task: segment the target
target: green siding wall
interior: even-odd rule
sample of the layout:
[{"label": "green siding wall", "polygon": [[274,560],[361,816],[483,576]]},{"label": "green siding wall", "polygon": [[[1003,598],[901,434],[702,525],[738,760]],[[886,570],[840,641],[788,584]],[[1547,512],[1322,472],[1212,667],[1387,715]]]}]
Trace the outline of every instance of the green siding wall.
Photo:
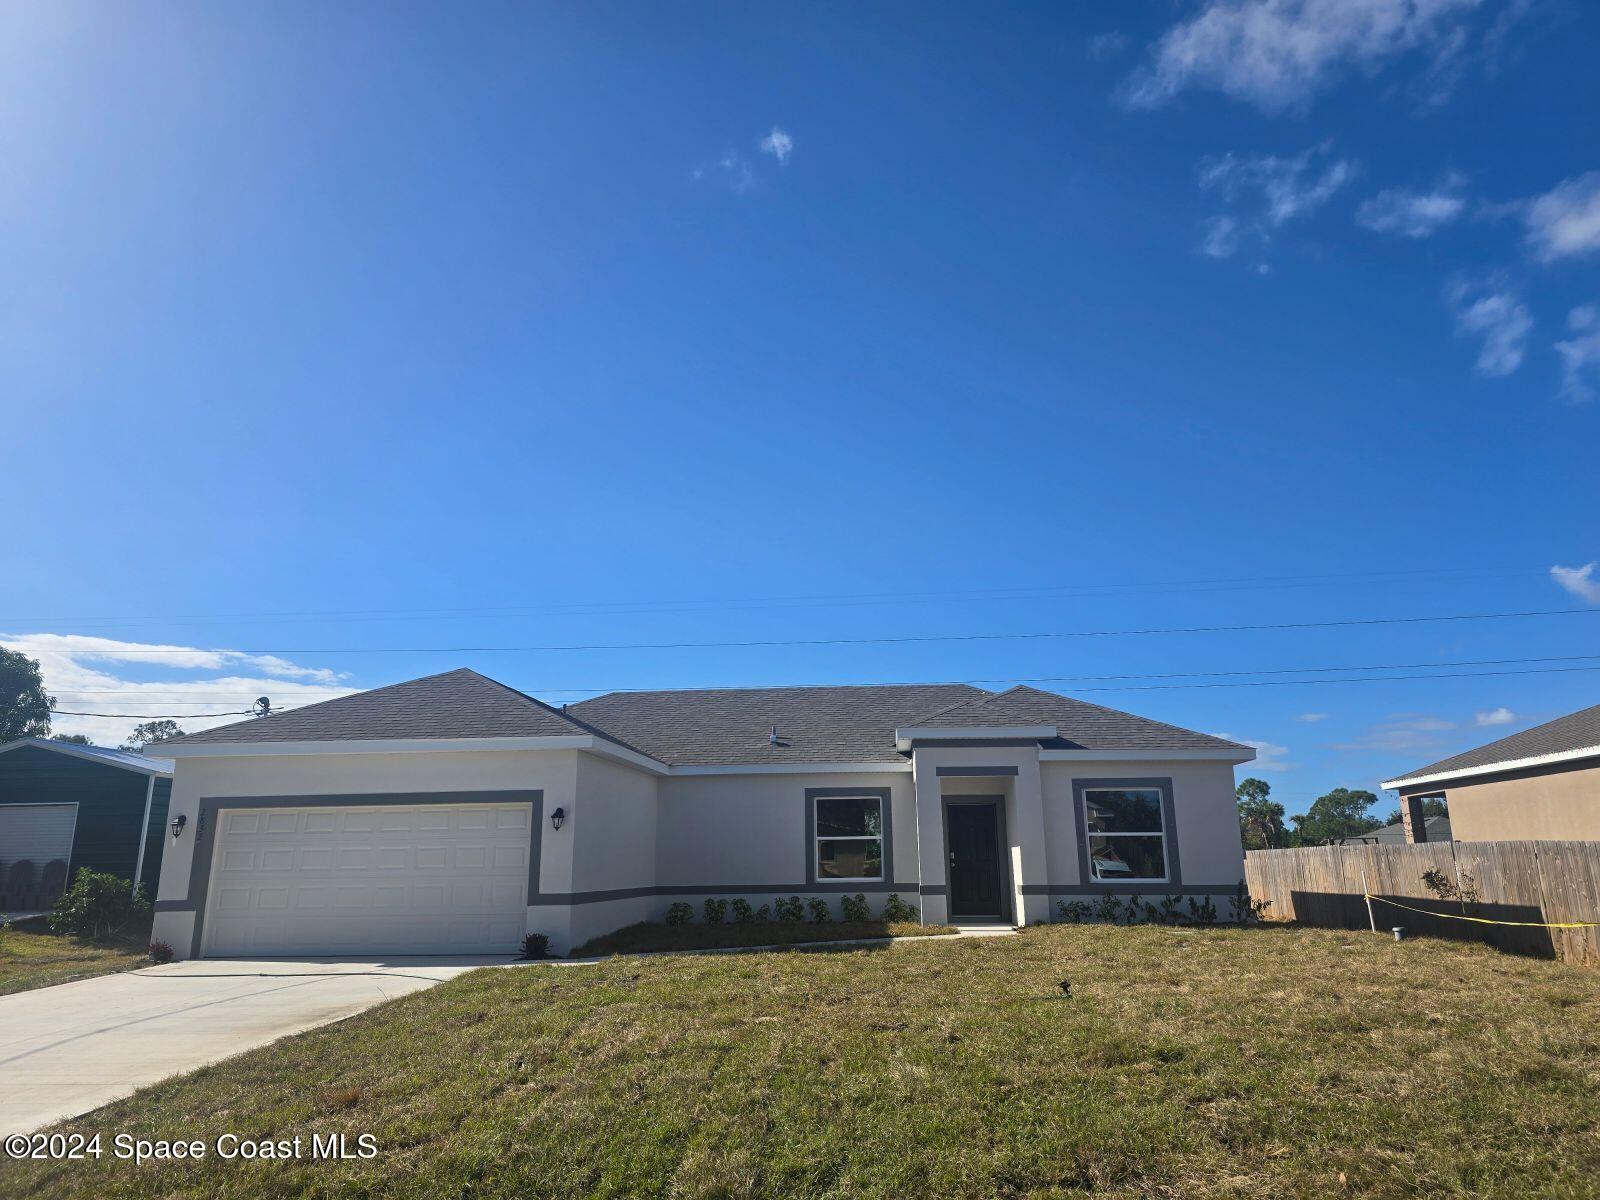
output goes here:
[{"label": "green siding wall", "polygon": [[146,897],[153,901],[157,895],[162,855],[168,840],[167,822],[172,782],[171,778],[156,778],[152,795],[150,817],[143,867],[142,881]]},{"label": "green siding wall", "polygon": [[[29,745],[0,755],[0,805],[77,801],[79,808],[70,868],[73,874],[84,868],[110,872],[127,880],[133,877],[145,804],[148,777],[142,774]],[[154,893],[164,839],[154,837],[147,846],[145,876],[148,896]],[[170,795],[170,780],[157,779],[157,795]],[[4,847],[0,847],[0,859],[6,858]]]}]

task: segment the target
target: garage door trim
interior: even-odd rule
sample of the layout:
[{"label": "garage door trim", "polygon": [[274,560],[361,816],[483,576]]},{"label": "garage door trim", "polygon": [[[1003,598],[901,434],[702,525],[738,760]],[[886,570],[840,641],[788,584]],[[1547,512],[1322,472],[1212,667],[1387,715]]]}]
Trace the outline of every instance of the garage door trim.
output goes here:
[{"label": "garage door trim", "polygon": [[543,789],[501,791],[465,791],[405,793],[372,793],[201,798],[200,802],[188,896],[182,906],[158,905],[165,910],[181,907],[195,911],[190,958],[200,958],[206,904],[221,812],[225,810],[328,807],[332,808],[458,805],[503,805],[523,803],[530,805],[530,838],[528,872],[528,897],[537,896],[542,842]]}]

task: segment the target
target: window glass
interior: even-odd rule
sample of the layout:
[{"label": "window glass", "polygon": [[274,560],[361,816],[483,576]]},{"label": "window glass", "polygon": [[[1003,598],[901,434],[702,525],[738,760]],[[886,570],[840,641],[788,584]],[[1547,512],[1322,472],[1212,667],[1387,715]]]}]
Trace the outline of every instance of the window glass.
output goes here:
[{"label": "window glass", "polygon": [[818,797],[815,803],[815,873],[817,879],[883,879],[882,802],[878,797]]},{"label": "window glass", "polygon": [[1164,824],[1160,789],[1085,789],[1083,797],[1085,823],[1089,836],[1089,859],[1092,879],[1097,882],[1164,881],[1167,877]]}]

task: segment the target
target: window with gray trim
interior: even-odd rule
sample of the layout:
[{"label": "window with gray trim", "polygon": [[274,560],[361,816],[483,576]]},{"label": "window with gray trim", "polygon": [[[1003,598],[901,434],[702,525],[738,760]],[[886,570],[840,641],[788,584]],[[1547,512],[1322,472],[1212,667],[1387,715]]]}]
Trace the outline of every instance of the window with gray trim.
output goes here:
[{"label": "window with gray trim", "polygon": [[815,878],[819,881],[880,881],[884,878],[883,863],[883,800],[876,796],[818,796],[815,801],[814,854]]},{"label": "window with gray trim", "polygon": [[1091,879],[1101,883],[1164,882],[1168,879],[1166,839],[1161,790],[1157,788],[1132,787],[1128,788],[1085,788],[1082,795]]}]

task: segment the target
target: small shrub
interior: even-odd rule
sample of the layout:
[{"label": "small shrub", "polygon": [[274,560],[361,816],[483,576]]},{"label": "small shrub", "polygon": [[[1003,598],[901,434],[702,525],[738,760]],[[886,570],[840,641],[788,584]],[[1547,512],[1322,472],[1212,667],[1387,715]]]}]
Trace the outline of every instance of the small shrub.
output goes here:
[{"label": "small shrub", "polygon": [[530,960],[540,960],[549,957],[549,939],[548,935],[536,932],[526,933],[522,941],[521,954],[522,958]]},{"label": "small shrub", "polygon": [[882,918],[885,922],[901,922],[914,921],[918,919],[918,909],[902,900],[897,893],[891,893],[886,899],[883,911]]},{"label": "small shrub", "polygon": [[1091,907],[1086,901],[1080,900],[1066,901],[1060,899],[1057,903],[1058,918],[1062,921],[1076,924],[1080,924],[1087,920],[1092,911]]},{"label": "small shrub", "polygon": [[1156,919],[1161,923],[1167,925],[1178,925],[1182,919],[1180,907],[1183,899],[1178,895],[1172,894],[1163,898]]},{"label": "small shrub", "polygon": [[859,893],[854,896],[843,896],[841,903],[842,913],[844,921],[851,923],[865,923],[871,921],[872,917],[871,911],[864,893]]},{"label": "small shrub", "polygon": [[1122,918],[1126,924],[1131,925],[1140,923],[1142,918],[1142,911],[1141,904],[1137,896],[1129,895],[1126,908]]},{"label": "small shrub", "polygon": [[48,918],[49,927],[55,932],[90,938],[105,938],[119,931],[131,922],[148,914],[150,906],[141,889],[135,890],[130,881],[105,872],[80,870],[72,885],[57,901]]},{"label": "small shrub", "polygon": [[148,957],[153,964],[161,965],[171,963],[174,959],[174,951],[171,945],[163,940],[155,939],[150,942],[148,949]]},{"label": "small shrub", "polygon": [[736,923],[752,923],[757,916],[748,901],[741,897],[731,901],[731,910],[733,918]]},{"label": "small shrub", "polygon": [[1095,907],[1095,915],[1100,922],[1107,923],[1113,923],[1117,920],[1120,910],[1119,903],[1114,895],[1108,893],[1099,897]]},{"label": "small shrub", "polygon": [[1477,904],[1480,898],[1476,883],[1470,873],[1463,871],[1458,871],[1459,881],[1453,880],[1440,870],[1430,869],[1422,873],[1421,880],[1428,889],[1441,899],[1459,903],[1464,914],[1469,906]]},{"label": "small shrub", "polygon": [[772,919],[772,910],[770,904],[762,904],[756,911],[754,920],[760,923],[769,923]]},{"label": "small shrub", "polygon": [[829,923],[832,919],[831,909],[827,900],[819,897],[812,897],[807,901],[807,905],[811,919],[815,923]]},{"label": "small shrub", "polygon": [[704,918],[708,924],[722,924],[726,916],[728,904],[727,900],[707,898],[704,903]]},{"label": "small shrub", "polygon": [[678,926],[691,923],[693,919],[693,908],[688,902],[676,902],[668,907],[665,920],[669,926]]},{"label": "small shrub", "polygon": [[1240,879],[1234,893],[1229,899],[1231,920],[1240,924],[1256,924],[1261,922],[1271,904],[1270,900],[1254,900],[1250,895],[1246,880]]},{"label": "small shrub", "polygon": [[1217,909],[1213,898],[1208,895],[1198,900],[1194,897],[1190,897],[1187,903],[1189,918],[1192,922],[1198,925],[1214,925],[1217,919]]},{"label": "small shrub", "polygon": [[802,900],[797,894],[788,898],[779,898],[774,902],[776,919],[780,922],[787,923],[797,923],[803,921],[805,910]]}]

